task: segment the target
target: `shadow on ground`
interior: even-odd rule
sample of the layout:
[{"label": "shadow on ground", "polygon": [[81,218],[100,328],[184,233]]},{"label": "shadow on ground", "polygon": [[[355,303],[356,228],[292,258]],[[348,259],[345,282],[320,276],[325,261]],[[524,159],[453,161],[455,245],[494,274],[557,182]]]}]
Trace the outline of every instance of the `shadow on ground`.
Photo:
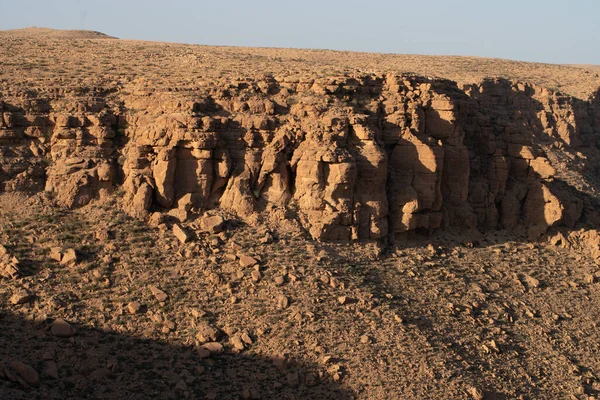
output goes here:
[{"label": "shadow on ground", "polygon": [[[326,376],[320,379],[315,367],[288,360],[283,367],[269,358],[243,353],[235,354],[228,350],[219,355],[214,355],[209,358],[201,358],[193,346],[180,346],[157,340],[132,337],[120,334],[81,327],[75,336],[68,338],[58,338],[51,335],[49,321],[39,322],[26,321],[23,317],[0,311],[0,367],[8,367],[7,371],[11,371],[10,364],[15,361],[28,364],[40,373],[40,384],[36,387],[13,381],[0,368],[0,399],[178,399],[182,398],[197,399],[213,398],[218,399],[258,398],[263,399],[353,399],[354,395]],[[47,369],[53,362],[57,365],[58,379],[48,376]]]}]

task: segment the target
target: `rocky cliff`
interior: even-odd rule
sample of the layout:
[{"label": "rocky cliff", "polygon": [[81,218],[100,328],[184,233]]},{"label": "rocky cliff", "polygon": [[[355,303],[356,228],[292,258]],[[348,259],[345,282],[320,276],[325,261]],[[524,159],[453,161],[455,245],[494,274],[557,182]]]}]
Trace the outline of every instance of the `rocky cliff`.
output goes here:
[{"label": "rocky cliff", "polygon": [[121,194],[123,206],[132,214],[145,219],[151,211],[227,209],[246,219],[262,215],[272,220],[292,219],[318,240],[378,239],[415,230],[430,231],[447,227],[516,230],[535,238],[553,227],[574,227],[597,223],[596,200],[600,128],[600,94],[585,102],[541,87],[504,80],[489,80],[462,87],[451,81],[407,75],[343,74],[337,77],[267,76],[260,78],[214,78],[176,89],[161,89],[137,80],[123,86],[71,89],[60,88],[5,92],[0,99],[0,191],[47,191],[61,206],[78,207],[108,193]]}]

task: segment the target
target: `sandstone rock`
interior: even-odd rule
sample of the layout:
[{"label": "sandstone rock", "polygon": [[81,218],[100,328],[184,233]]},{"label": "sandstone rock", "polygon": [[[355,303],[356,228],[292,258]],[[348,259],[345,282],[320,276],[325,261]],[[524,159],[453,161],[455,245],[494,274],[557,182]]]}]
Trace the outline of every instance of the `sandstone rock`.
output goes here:
[{"label": "sandstone rock", "polygon": [[199,357],[204,359],[210,357],[211,353],[210,351],[202,347],[201,347],[196,350]]},{"label": "sandstone rock", "polygon": [[175,194],[174,183],[177,160],[175,156],[176,149],[173,148],[169,149],[161,149],[157,157],[153,170],[153,175],[156,185],[156,197],[158,204],[164,207],[170,207],[173,203]]},{"label": "sandstone rock", "polygon": [[181,223],[187,222],[188,218],[188,212],[184,209],[175,208],[168,211],[167,215],[172,217],[174,218]]},{"label": "sandstone rock", "polygon": [[127,309],[130,314],[136,314],[141,312],[142,310],[142,305],[138,302],[131,302],[127,304]]},{"label": "sandstone rock", "polygon": [[178,224],[174,224],[173,227],[173,233],[178,240],[182,243],[185,243],[189,241],[190,237],[186,231]]},{"label": "sandstone rock", "polygon": [[551,245],[560,247],[564,248],[568,248],[569,244],[569,243],[568,239],[560,232],[558,232],[548,238]]},{"label": "sandstone rock", "polygon": [[540,281],[530,275],[525,275],[524,278],[525,281],[529,287],[534,288],[538,288],[540,285]]},{"label": "sandstone rock", "polygon": [[28,291],[24,290],[19,290],[13,294],[10,299],[11,304],[15,305],[19,305],[27,303],[32,300],[32,296]]},{"label": "sandstone rock", "polygon": [[240,338],[245,344],[249,345],[253,344],[253,341],[247,331],[244,331],[240,333]]},{"label": "sandstone rock", "polygon": [[22,380],[26,383],[31,386],[39,386],[40,382],[39,376],[38,372],[29,365],[24,363],[15,361],[10,364],[10,366]]},{"label": "sandstone rock", "polygon": [[187,193],[181,197],[177,200],[177,208],[178,208],[187,212],[190,212],[194,206],[194,199],[192,194],[191,193]]},{"label": "sandstone rock", "polygon": [[18,262],[13,262],[13,263],[1,265],[0,267],[1,275],[7,278],[13,279],[17,279],[21,274],[21,270],[18,267]]},{"label": "sandstone rock", "polygon": [[76,328],[64,320],[58,319],[52,323],[51,327],[51,331],[52,335],[57,337],[64,338],[68,338],[76,334]]},{"label": "sandstone rock", "polygon": [[236,350],[241,351],[245,349],[245,347],[244,343],[238,335],[236,335],[232,337],[231,336],[230,341],[231,343]]},{"label": "sandstone rock", "polygon": [[152,201],[153,190],[151,186],[147,183],[142,183],[135,192],[128,208],[130,208],[132,214],[136,217],[141,218],[146,216],[147,212],[150,208]]},{"label": "sandstone rock", "polygon": [[250,256],[246,255],[240,255],[239,258],[239,262],[241,267],[246,268],[252,267],[258,264],[258,261],[254,258]]},{"label": "sandstone rock", "polygon": [[165,217],[162,213],[158,212],[155,212],[150,215],[150,217],[148,221],[149,225],[153,227],[157,227],[165,222]]},{"label": "sandstone rock", "polygon": [[63,254],[62,253],[62,249],[59,247],[54,247],[50,249],[50,252],[49,257],[54,260],[60,263],[62,259]]},{"label": "sandstone rock", "polygon": [[168,299],[168,295],[163,291],[157,287],[155,286],[149,286],[149,289],[155,298],[160,302],[164,302]]},{"label": "sandstone rock", "polygon": [[[594,99],[585,102],[526,84],[491,78],[462,88],[448,81],[409,75],[358,75],[354,77],[299,79],[284,76],[265,78],[248,77],[244,84],[224,88],[225,82],[204,80],[197,97],[210,100],[190,101],[181,91],[157,89],[150,94],[144,90],[121,91],[99,105],[93,95],[83,92],[74,103],[41,93],[38,100],[25,104],[14,94],[2,102],[20,104],[0,113],[0,166],[0,191],[49,191],[60,205],[76,208],[117,189],[126,211],[142,219],[155,206],[185,222],[189,211],[222,207],[250,223],[258,221],[260,209],[275,223],[305,230],[316,240],[374,240],[418,230],[428,232],[445,227],[468,229],[526,229],[533,239],[555,226],[575,227],[593,207],[586,202],[584,169],[594,175],[598,150],[595,135],[599,112]],[[216,234],[224,228],[217,217],[208,217],[204,230]],[[360,100],[357,107],[348,108],[337,100],[341,95]],[[562,190],[553,180],[556,175],[572,177]],[[0,263],[2,276],[19,276],[15,269]],[[149,222],[157,227],[163,222],[154,215]],[[267,235],[259,241],[268,245],[273,239]],[[122,138],[116,143],[117,129]]]},{"label": "sandstone rock", "polygon": [[259,270],[253,270],[251,274],[251,277],[254,282],[258,282],[261,279],[262,275]]},{"label": "sandstone rock", "polygon": [[208,325],[200,326],[196,335],[196,340],[201,343],[211,342],[215,342],[219,339],[221,335],[219,330],[213,327]]},{"label": "sandstone rock", "polygon": [[553,177],[556,175],[556,171],[547,159],[543,157],[538,157],[530,161],[530,166],[536,175],[543,179],[548,179]]},{"label": "sandstone rock", "polygon": [[227,325],[223,327],[223,331],[226,335],[231,336],[232,336],[238,332],[238,329],[230,325]]},{"label": "sandstone rock", "polygon": [[200,224],[201,230],[212,233],[221,233],[224,229],[224,225],[225,221],[222,216],[215,215],[213,216],[206,216],[201,219]]},{"label": "sandstone rock", "polygon": [[278,310],[279,309],[283,309],[287,308],[289,304],[289,300],[287,296],[283,295],[279,295],[276,300]]},{"label": "sandstone rock", "polygon": [[530,160],[534,160],[536,157],[533,150],[531,146],[528,146],[517,143],[508,143],[508,155],[515,158],[520,158]]},{"label": "sandstone rock", "polygon": [[563,218],[564,206],[560,201],[547,186],[540,183],[535,185],[529,189],[524,205],[525,218],[528,229],[528,234],[530,239],[537,239],[542,234],[546,232],[548,228],[559,222]]},{"label": "sandstone rock", "polygon": [[271,357],[272,362],[275,367],[276,367],[281,371],[285,370],[287,366],[287,361],[285,355],[276,355]]},{"label": "sandstone rock", "polygon": [[168,319],[165,319],[163,325],[162,332],[164,333],[168,333],[176,330],[177,325],[175,322]]},{"label": "sandstone rock", "polygon": [[67,266],[76,264],[78,260],[76,251],[73,249],[68,249],[63,252],[62,257],[60,263],[62,265],[67,265]]},{"label": "sandstone rock", "polygon": [[223,347],[220,343],[216,342],[207,342],[202,345],[202,348],[209,351],[212,355],[214,353],[219,353],[223,352]]},{"label": "sandstone rock", "polygon": [[10,279],[18,279],[21,275],[21,270],[19,260],[15,257],[11,257],[6,248],[2,245],[0,245],[0,276]]}]

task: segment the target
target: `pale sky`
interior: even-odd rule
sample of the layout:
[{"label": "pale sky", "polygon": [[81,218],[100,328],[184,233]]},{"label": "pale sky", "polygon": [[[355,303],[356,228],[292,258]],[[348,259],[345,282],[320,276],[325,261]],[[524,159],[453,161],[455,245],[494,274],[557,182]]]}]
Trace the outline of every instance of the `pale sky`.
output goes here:
[{"label": "pale sky", "polygon": [[348,0],[344,1],[310,0],[287,1],[283,0],[101,0],[0,0],[0,30],[36,26],[63,29],[84,29],[95,30],[121,38],[215,45],[310,48],[396,53],[481,56],[554,63],[600,64],[600,0],[411,0]]}]

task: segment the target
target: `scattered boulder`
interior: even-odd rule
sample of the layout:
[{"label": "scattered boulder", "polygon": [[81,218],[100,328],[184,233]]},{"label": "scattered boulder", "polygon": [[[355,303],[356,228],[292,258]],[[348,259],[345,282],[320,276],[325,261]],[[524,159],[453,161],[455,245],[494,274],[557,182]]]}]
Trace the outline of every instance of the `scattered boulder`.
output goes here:
[{"label": "scattered boulder", "polygon": [[278,310],[279,309],[284,309],[288,307],[289,303],[289,298],[286,296],[281,294],[277,297],[276,301]]},{"label": "scattered boulder", "polygon": [[254,258],[250,256],[246,255],[240,255],[239,258],[239,263],[241,267],[246,268],[252,267],[258,264],[258,261]]},{"label": "scattered boulder", "polygon": [[34,386],[39,386],[40,382],[39,375],[35,369],[29,365],[22,362],[15,361],[10,364],[10,368],[15,372],[18,377],[22,379],[27,385]]},{"label": "scattered boulder", "polygon": [[240,335],[241,340],[246,344],[250,345],[253,344],[253,340],[252,339],[247,331],[243,331]]},{"label": "scattered boulder", "polygon": [[275,285],[280,286],[284,284],[285,282],[285,278],[282,276],[280,275],[278,275],[274,277],[274,281]]},{"label": "scattered boulder", "polygon": [[224,347],[223,346],[223,345],[217,342],[207,342],[202,345],[201,348],[206,350],[210,352],[211,354],[216,353],[214,354],[223,352]]},{"label": "scattered boulder", "polygon": [[63,254],[62,253],[62,249],[59,247],[54,247],[50,249],[50,252],[49,257],[54,260],[60,263],[62,259]]},{"label": "scattered boulder", "polygon": [[230,341],[234,349],[238,351],[242,351],[246,348],[245,347],[244,343],[239,335],[235,335],[230,338]]},{"label": "scattered boulder", "polygon": [[33,296],[26,290],[22,289],[17,291],[11,296],[10,300],[11,304],[16,305],[21,305],[27,303],[31,300]]},{"label": "scattered boulder", "polygon": [[186,212],[187,212],[191,211],[194,205],[192,193],[187,193],[178,199],[177,204],[177,208]]},{"label": "scattered boulder", "polygon": [[287,360],[284,354],[277,354],[279,355],[274,355],[270,357],[273,364],[276,367],[281,371],[285,370],[287,366]]},{"label": "scattered boulder", "polygon": [[127,308],[128,312],[131,314],[136,314],[142,312],[143,308],[144,308],[139,302],[136,301],[128,303]]},{"label": "scattered boulder", "polygon": [[181,243],[185,243],[189,241],[190,237],[186,231],[178,224],[174,224],[172,229],[175,236]]},{"label": "scattered boulder", "polygon": [[62,253],[62,257],[60,263],[62,265],[71,266],[69,265],[74,265],[76,264],[78,260],[77,253],[74,249],[67,249]]},{"label": "scattered boulder", "polygon": [[258,282],[262,277],[262,275],[260,271],[255,269],[251,273],[251,277],[254,282]]},{"label": "scattered boulder", "polygon": [[211,352],[203,347],[200,347],[196,349],[199,357],[204,359],[210,357],[211,353]]},{"label": "scattered boulder", "polygon": [[163,214],[160,212],[155,212],[150,215],[148,222],[149,225],[153,227],[157,227],[165,222],[165,218]]},{"label": "scattered boulder", "polygon": [[149,288],[154,297],[160,302],[164,302],[168,299],[168,295],[163,291],[157,287],[155,286],[150,286]]},{"label": "scattered boulder", "polygon": [[225,222],[224,218],[218,215],[208,216],[203,217],[200,221],[200,226],[201,230],[214,234],[219,233],[223,231]]},{"label": "scattered boulder", "polygon": [[209,325],[205,325],[198,328],[198,331],[196,335],[196,340],[200,343],[215,342],[221,337],[221,332],[217,329]]},{"label": "scattered boulder", "polygon": [[188,213],[189,212],[184,209],[177,208],[173,208],[167,212],[167,215],[174,218],[175,219],[179,222],[182,223],[186,222],[188,219]]},{"label": "scattered boulder", "polygon": [[540,285],[540,281],[532,276],[530,275],[525,275],[524,278],[525,283],[531,288],[538,288]]},{"label": "scattered boulder", "polygon": [[57,337],[64,338],[68,338],[74,336],[76,332],[76,328],[63,319],[58,319],[53,322],[51,327],[51,331],[52,335]]}]

